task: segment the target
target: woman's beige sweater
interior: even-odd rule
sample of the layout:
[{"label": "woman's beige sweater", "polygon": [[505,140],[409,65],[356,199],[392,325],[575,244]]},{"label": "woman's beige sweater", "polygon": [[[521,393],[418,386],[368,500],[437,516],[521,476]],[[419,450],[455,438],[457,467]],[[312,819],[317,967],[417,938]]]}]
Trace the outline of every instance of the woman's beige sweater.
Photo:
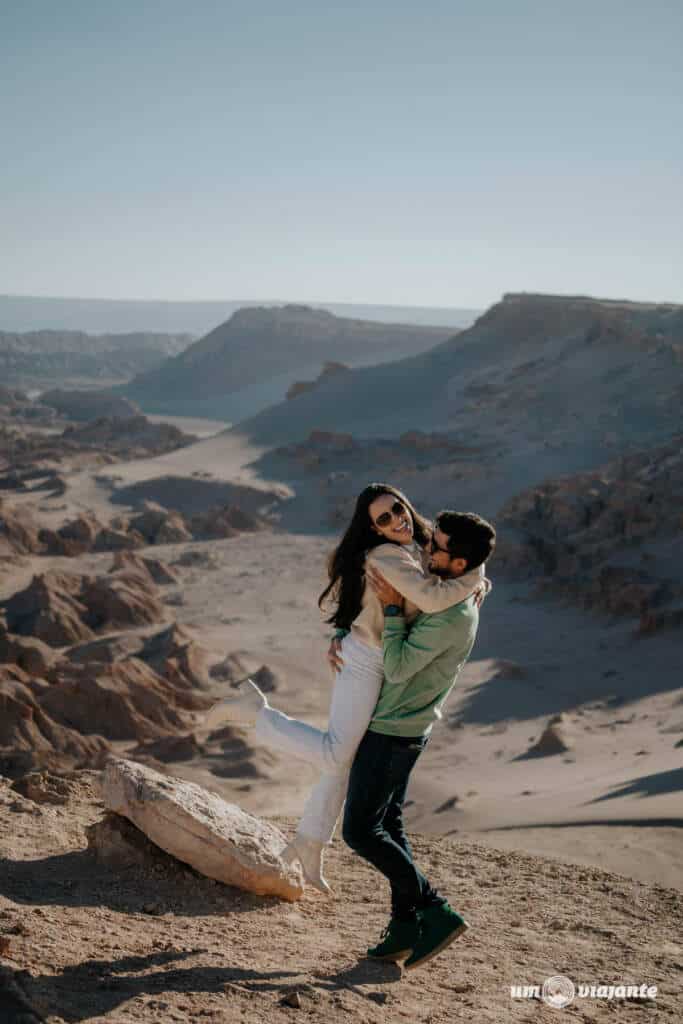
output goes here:
[{"label": "woman's beige sweater", "polygon": [[[464,600],[476,590],[487,585],[484,565],[470,571],[455,579],[445,581],[428,572],[429,553],[421,549],[414,541],[410,545],[383,544],[371,550],[366,560],[366,566],[372,566],[378,569],[389,583],[405,597],[405,617],[410,623],[419,614],[440,612]],[[350,634],[366,645],[382,648],[382,636],[384,625],[383,606],[370,587],[366,586],[363,594],[361,611],[351,625]]]}]

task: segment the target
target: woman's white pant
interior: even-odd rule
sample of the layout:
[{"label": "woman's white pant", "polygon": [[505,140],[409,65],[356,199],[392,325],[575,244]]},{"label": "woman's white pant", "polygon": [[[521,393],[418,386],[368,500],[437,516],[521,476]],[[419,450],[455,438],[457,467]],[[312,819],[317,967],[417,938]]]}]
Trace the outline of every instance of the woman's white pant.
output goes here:
[{"label": "woman's white pant", "polygon": [[327,730],[323,731],[268,706],[258,713],[255,736],[260,743],[315,764],[323,773],[308,797],[298,830],[300,834],[329,844],[346,796],[350,767],[357,748],[368,727],[378,700],[383,678],[383,660],[382,649],[363,644],[349,634],[342,641],[343,668],[335,676]]}]

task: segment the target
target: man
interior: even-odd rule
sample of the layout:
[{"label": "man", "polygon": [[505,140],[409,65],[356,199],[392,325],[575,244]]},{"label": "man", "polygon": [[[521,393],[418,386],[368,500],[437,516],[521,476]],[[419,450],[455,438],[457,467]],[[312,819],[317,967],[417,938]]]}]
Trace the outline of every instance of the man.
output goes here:
[{"label": "man", "polygon": [[[419,615],[409,628],[403,615],[403,597],[376,572],[367,577],[383,604],[385,616],[383,644],[385,678],[371,723],[357,750],[351,771],[342,833],[348,845],[387,877],[391,887],[392,917],[379,943],[368,950],[369,957],[398,961],[404,959],[407,971],[427,962],[467,929],[467,922],[441,897],[417,868],[403,827],[402,810],[410,773],[429,739],[434,722],[441,718],[443,705],[472,649],[478,626],[478,609],[475,595],[441,613]],[[495,547],[495,529],[475,514],[444,511],[436,519],[429,570],[444,578],[454,578],[486,562]]]}]

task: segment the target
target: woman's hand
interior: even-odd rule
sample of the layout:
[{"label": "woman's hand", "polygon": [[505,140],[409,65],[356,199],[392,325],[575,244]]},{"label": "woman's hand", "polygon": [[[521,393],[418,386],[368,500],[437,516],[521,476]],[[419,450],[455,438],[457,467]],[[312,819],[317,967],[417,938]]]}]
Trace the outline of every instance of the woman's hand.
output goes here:
[{"label": "woman's hand", "polygon": [[340,637],[333,637],[328,648],[327,657],[329,663],[335,672],[340,672],[344,663],[341,654],[341,647],[342,645]]},{"label": "woman's hand", "polygon": [[373,591],[378,597],[383,606],[394,604],[402,608],[404,607],[404,598],[382,575],[375,567],[369,567],[366,571],[366,581]]}]

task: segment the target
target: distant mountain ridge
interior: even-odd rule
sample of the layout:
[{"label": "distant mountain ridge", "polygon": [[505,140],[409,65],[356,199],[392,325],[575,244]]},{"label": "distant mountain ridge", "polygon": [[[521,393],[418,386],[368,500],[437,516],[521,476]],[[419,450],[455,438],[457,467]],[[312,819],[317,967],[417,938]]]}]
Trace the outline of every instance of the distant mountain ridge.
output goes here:
[{"label": "distant mountain ridge", "polygon": [[85,383],[106,380],[126,380],[140,372],[160,364],[166,358],[182,351],[192,340],[191,335],[142,332],[119,334],[91,335],[81,331],[43,330],[23,333],[0,331],[0,380],[22,387],[42,386],[77,379]]},{"label": "distant mountain ridge", "polygon": [[472,327],[415,357],[361,369],[322,381],[315,390],[279,404],[239,424],[237,428],[258,443],[273,444],[305,438],[313,429],[351,431],[357,436],[391,436],[408,429],[456,431],[467,437],[505,438],[508,443],[527,442],[585,449],[614,442],[617,446],[660,440],[680,428],[680,411],[683,400],[683,306],[510,293],[479,318]]},{"label": "distant mountain ridge", "polygon": [[233,420],[283,399],[293,382],[306,378],[316,378],[327,362],[341,362],[352,367],[393,360],[427,350],[453,336],[453,328],[384,323],[337,317],[328,311],[298,304],[290,304],[280,307],[253,307],[237,310],[228,320],[160,367],[137,377],[126,387],[125,393],[150,411],[202,414]]},{"label": "distant mountain ridge", "polygon": [[[185,332],[200,337],[230,317],[235,310],[263,305],[286,305],[282,299],[264,297],[258,300],[174,301],[93,299],[0,295],[0,328],[9,331],[26,331],[48,328],[85,331],[93,333],[118,333],[134,331],[149,331],[170,333]],[[306,303],[341,316],[381,322],[395,322],[460,328],[471,325],[481,309],[325,302],[314,302],[301,298]]]}]

